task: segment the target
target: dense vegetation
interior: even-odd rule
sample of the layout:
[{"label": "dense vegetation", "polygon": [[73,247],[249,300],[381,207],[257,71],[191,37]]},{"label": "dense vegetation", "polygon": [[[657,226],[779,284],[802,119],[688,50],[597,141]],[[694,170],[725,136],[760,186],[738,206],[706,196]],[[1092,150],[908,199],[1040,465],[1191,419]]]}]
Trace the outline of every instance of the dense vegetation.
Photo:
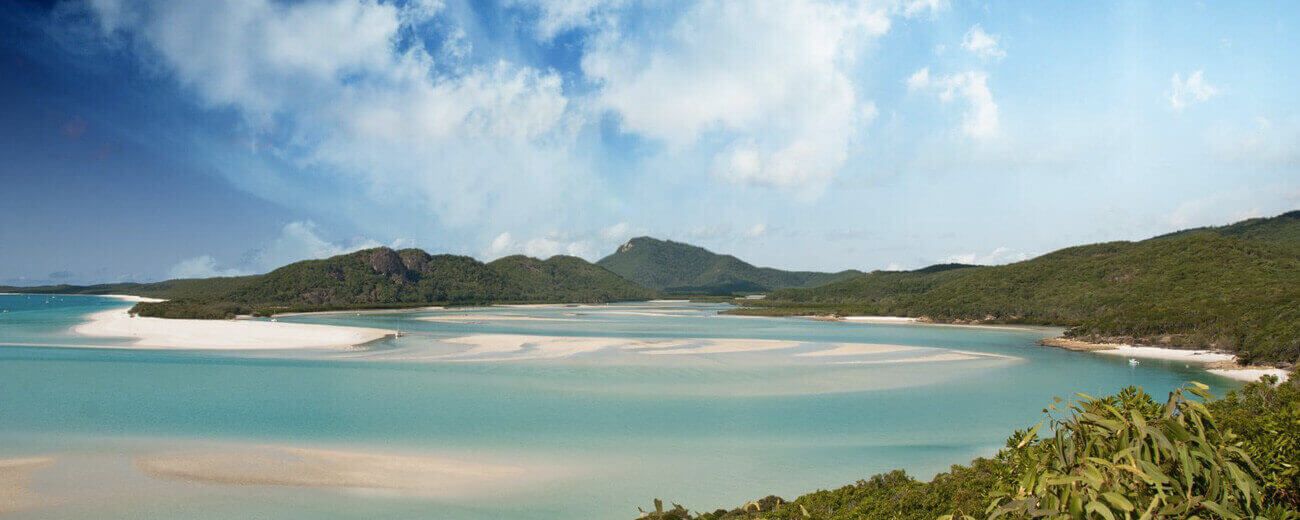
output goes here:
[{"label": "dense vegetation", "polygon": [[1113,396],[1099,399],[1081,395],[1077,402],[1050,405],[1045,423],[1013,434],[997,457],[956,466],[925,483],[898,471],[881,474],[838,489],[817,491],[787,502],[773,495],[731,510],[695,514],[680,505],[666,510],[661,502],[641,517],[665,520],[809,519],[826,520],[1025,518],[1096,519],[1181,519],[1300,518],[1300,386],[1292,381],[1275,387],[1268,381],[1252,384],[1217,401],[1197,385],[1173,393],[1161,404],[1137,388],[1128,388]]},{"label": "dense vegetation", "polygon": [[173,286],[166,302],[138,304],[132,311],[144,316],[217,319],[242,314],[267,314],[277,312],[358,308],[408,307],[435,304],[470,304],[504,302],[603,302],[651,298],[655,293],[576,257],[558,256],[543,260],[519,256],[506,257],[487,264],[466,256],[432,255],[417,249],[394,250],[387,248],[374,248],[321,260],[302,261],[279,268],[267,274],[209,286],[179,294],[179,288]]},{"label": "dense vegetation", "polygon": [[78,286],[74,285],[36,286],[10,287],[0,286],[0,292],[11,293],[42,294],[81,294],[92,295],[123,294],[164,299],[202,297],[227,292],[254,282],[261,277],[255,275],[235,277],[220,277],[201,279],[177,279],[147,283],[118,283]]},{"label": "dense vegetation", "polygon": [[766,292],[774,289],[798,287],[813,287],[862,275],[860,271],[851,270],[834,273],[783,270],[756,267],[730,255],[720,255],[696,246],[672,241],[663,241],[648,237],[630,239],[614,253],[598,261],[597,264],[641,285],[671,293],[723,295],[750,292]]},{"label": "dense vegetation", "polygon": [[1235,351],[1243,362],[1290,364],[1300,359],[1300,211],[1269,219],[1254,219],[1229,226],[1190,230],[1136,242],[1113,242],[1068,248],[1022,262],[999,266],[942,266],[907,272],[880,271],[815,288],[774,291],[766,300],[746,302],[742,314],[870,314],[924,317],[938,321],[964,321],[1049,324],[1071,326],[1067,335],[1088,339],[1160,344],[1178,347],[1209,347]]}]

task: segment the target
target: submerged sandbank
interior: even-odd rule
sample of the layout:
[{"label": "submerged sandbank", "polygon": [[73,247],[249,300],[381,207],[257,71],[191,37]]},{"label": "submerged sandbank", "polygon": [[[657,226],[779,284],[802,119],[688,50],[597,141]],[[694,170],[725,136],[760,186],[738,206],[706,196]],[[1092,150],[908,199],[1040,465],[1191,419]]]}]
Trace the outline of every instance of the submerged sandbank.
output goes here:
[{"label": "submerged sandbank", "polygon": [[48,457],[31,457],[27,458],[0,459],[0,515],[28,509],[36,507],[42,503],[42,497],[30,488],[33,474],[53,463],[55,459]]},{"label": "submerged sandbank", "polygon": [[71,328],[74,333],[88,336],[132,338],[129,347],[161,349],[207,349],[230,350],[322,348],[345,348],[384,338],[392,331],[366,328],[277,322],[245,319],[218,320],[169,319],[132,316],[123,308],[89,314],[86,322]]},{"label": "submerged sandbank", "polygon": [[880,344],[826,343],[789,340],[727,338],[646,338],[555,336],[500,334],[471,334],[442,340],[445,344],[469,347],[463,350],[434,357],[429,359],[451,361],[502,361],[562,359],[603,351],[636,355],[661,356],[681,356],[759,353],[800,358],[805,362],[838,362],[856,357],[861,358],[904,352],[928,354],[912,358],[872,360],[881,363],[974,360],[984,358],[1017,359],[1009,356],[974,353],[934,347]]},{"label": "submerged sandbank", "polygon": [[279,486],[394,490],[441,497],[454,497],[499,491],[521,483],[540,480],[557,473],[554,469],[527,467],[523,465],[421,455],[381,453],[278,446],[256,446],[235,448],[187,451],[138,457],[133,465],[147,476],[161,480],[232,486]]}]

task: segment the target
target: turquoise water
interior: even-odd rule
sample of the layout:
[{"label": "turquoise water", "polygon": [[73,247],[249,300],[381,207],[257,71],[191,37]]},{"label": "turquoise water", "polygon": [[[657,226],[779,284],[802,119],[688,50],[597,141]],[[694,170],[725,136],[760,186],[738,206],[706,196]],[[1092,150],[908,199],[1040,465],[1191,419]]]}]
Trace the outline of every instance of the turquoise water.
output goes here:
[{"label": "turquoise water", "polygon": [[[128,304],[95,296],[42,299],[0,295],[0,355],[0,458],[39,455],[56,457],[56,464],[36,475],[31,487],[50,501],[18,514],[24,518],[371,518],[520,519],[632,518],[656,496],[703,510],[733,506],[772,493],[789,497],[900,467],[921,478],[998,449],[1012,429],[1033,425],[1052,396],[1112,393],[1125,385],[1140,385],[1157,396],[1194,379],[1224,391],[1234,384],[1182,364],[1150,361],[1132,367],[1124,359],[1038,347],[1034,342],[1059,330],[1030,328],[999,330],[939,326],[866,324],[716,316],[722,305],[674,304],[525,308],[295,316],[280,321],[374,327],[404,332],[357,350],[220,352],[61,348],[34,345],[123,344],[122,340],[82,338],[67,330],[86,314]],[[132,468],[132,458],[164,448],[175,451],[208,444],[298,446],[426,454],[554,468],[555,477],[504,485],[480,494],[436,497],[288,487],[216,485],[154,481]],[[683,351],[709,344],[707,338],[789,340],[798,346],[760,351],[650,355],[651,348],[613,347],[550,358],[530,357],[534,349],[476,355],[457,340],[484,334],[520,334],[585,338],[690,338]],[[845,356],[805,356],[841,343],[904,345],[926,349]]]}]

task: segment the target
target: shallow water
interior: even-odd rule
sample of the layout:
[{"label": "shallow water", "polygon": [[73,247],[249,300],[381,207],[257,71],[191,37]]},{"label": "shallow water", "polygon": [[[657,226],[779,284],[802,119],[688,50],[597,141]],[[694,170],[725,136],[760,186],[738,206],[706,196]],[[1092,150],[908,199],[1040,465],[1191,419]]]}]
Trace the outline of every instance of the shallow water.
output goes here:
[{"label": "shallow water", "polygon": [[[35,300],[0,294],[0,346],[0,359],[0,459],[38,454],[56,457],[56,465],[36,474],[32,488],[47,499],[40,507],[17,513],[22,518],[370,518],[521,519],[632,518],[656,496],[702,510],[729,507],[772,493],[790,497],[901,467],[922,478],[998,449],[1012,430],[1034,424],[1051,398],[1081,392],[1103,395],[1134,384],[1160,396],[1192,379],[1222,391],[1236,384],[1179,363],[1148,361],[1134,367],[1121,358],[1038,347],[1033,342],[1060,331],[1046,328],[991,329],[913,325],[886,325],[717,316],[720,305],[669,303],[310,315],[279,320],[396,329],[405,334],[351,351],[244,352],[144,351],[29,346],[123,344],[122,340],[81,338],[66,330],[87,313],[129,304],[103,298],[68,296]],[[422,454],[554,468],[552,478],[505,483],[480,493],[435,497],[377,491],[164,482],[145,477],[130,464],[136,456],[246,444],[279,445]],[[503,353],[477,354],[456,341],[489,333],[616,339],[607,348],[539,360],[544,348],[529,344]],[[687,352],[727,338],[791,341],[793,346],[760,351],[706,354]],[[848,356],[801,356],[844,342],[925,347]],[[650,355],[642,342],[690,337],[678,355]]]}]

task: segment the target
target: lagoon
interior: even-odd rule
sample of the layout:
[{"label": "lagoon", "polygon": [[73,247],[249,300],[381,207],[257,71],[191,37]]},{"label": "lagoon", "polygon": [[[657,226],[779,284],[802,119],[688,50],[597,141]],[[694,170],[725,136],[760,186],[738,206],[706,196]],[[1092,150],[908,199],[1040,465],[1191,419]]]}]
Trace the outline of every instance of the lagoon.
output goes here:
[{"label": "lagoon", "polygon": [[[1110,393],[1135,384],[1158,396],[1195,379],[1221,392],[1238,384],[1178,362],[1145,361],[1134,367],[1123,358],[1039,347],[1035,340],[1059,334],[1059,329],[1031,327],[984,328],[719,316],[727,305],[672,302],[566,306],[528,306],[291,316],[278,321],[396,330],[403,334],[355,348],[235,351],[103,349],[126,341],[83,337],[69,331],[93,312],[130,304],[91,296],[34,297],[0,294],[0,360],[0,459],[48,457],[49,465],[25,474],[29,506],[18,513],[23,518],[256,518],[629,519],[656,497],[701,509],[728,508],[773,493],[789,498],[899,467],[922,478],[997,450],[1012,430],[1033,425],[1054,396]],[[368,477],[421,484],[377,487]],[[344,480],[331,464],[355,470]]]}]

